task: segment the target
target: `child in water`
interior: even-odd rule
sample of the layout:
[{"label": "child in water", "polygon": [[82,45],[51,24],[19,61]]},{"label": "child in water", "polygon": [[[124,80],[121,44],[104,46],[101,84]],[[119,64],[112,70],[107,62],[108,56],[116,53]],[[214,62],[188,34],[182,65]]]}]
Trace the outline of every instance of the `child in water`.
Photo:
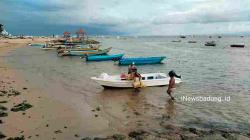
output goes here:
[{"label": "child in water", "polygon": [[173,77],[181,78],[181,76],[176,75],[176,74],[173,70],[168,73],[170,78],[168,87],[167,92],[173,101],[174,100],[175,100],[172,94],[173,94],[175,87],[175,78]]}]

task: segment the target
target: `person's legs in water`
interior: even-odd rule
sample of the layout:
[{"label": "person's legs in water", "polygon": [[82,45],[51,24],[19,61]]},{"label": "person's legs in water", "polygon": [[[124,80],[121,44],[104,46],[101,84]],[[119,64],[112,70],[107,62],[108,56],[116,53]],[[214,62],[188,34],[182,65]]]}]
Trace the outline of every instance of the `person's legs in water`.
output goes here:
[{"label": "person's legs in water", "polygon": [[135,88],[135,92],[140,92],[140,89],[139,88]]},{"label": "person's legs in water", "polygon": [[167,92],[169,96],[170,96],[172,100],[176,100],[175,99],[172,95],[173,94],[173,90],[168,90]]}]

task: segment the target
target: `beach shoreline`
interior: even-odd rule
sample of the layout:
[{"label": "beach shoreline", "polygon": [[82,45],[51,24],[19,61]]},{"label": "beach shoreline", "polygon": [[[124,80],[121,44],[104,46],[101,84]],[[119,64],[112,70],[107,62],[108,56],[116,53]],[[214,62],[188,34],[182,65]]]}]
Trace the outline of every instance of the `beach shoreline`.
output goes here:
[{"label": "beach shoreline", "polygon": [[[109,103],[111,98],[107,96],[116,96],[113,94],[108,94],[112,91],[107,90],[105,94],[98,96],[101,99],[96,99],[94,103],[83,102],[88,99],[86,99],[80,95],[70,95],[66,92],[62,91],[61,96],[67,96],[58,98],[53,95],[37,88],[30,84],[32,81],[25,80],[15,69],[9,67],[3,60],[10,52],[23,47],[26,47],[28,43],[44,43],[50,39],[35,38],[34,40],[28,39],[0,39],[0,83],[1,81],[0,91],[7,91],[7,93],[1,93],[0,101],[6,101],[6,103],[0,103],[0,105],[6,107],[8,116],[4,117],[0,117],[1,123],[0,125],[2,134],[6,135],[6,138],[23,136],[28,139],[34,139],[38,140],[49,139],[86,139],[95,137],[104,138],[107,140],[134,139],[152,140],[153,139],[159,140],[172,139],[180,140],[187,139],[228,139],[232,138],[245,139],[249,139],[250,135],[244,133],[212,129],[203,130],[188,126],[184,127],[178,126],[171,121],[171,113],[155,114],[155,121],[151,121],[149,117],[143,114],[149,110],[153,112],[156,108],[156,107],[142,101],[139,104],[136,99],[136,95],[129,96],[125,101],[123,97],[119,98],[117,94],[118,103]],[[19,111],[15,112],[11,110],[14,106],[21,103],[27,103],[33,106],[25,111]],[[115,107],[116,104],[125,104],[124,108]],[[74,103],[66,104],[67,101],[72,102],[77,102],[74,107]],[[107,101],[107,105],[103,106],[104,103],[99,103]],[[119,115],[112,116],[114,112]],[[72,96],[71,101],[67,98]],[[160,110],[166,109],[163,106]],[[120,91],[125,94],[126,91]],[[121,117],[115,120],[117,116]],[[110,105],[114,108],[109,108]],[[120,122],[125,120],[127,122]],[[159,130],[154,128],[160,128]],[[16,95],[15,93],[20,93]]]},{"label": "beach shoreline", "polygon": [[[9,92],[1,95],[1,106],[7,107],[7,117],[1,117],[1,128],[2,134],[8,137],[18,137],[23,135],[27,138],[44,139],[51,139],[54,137],[58,137],[55,133],[61,133],[61,131],[67,131],[66,133],[60,134],[59,138],[69,138],[71,139],[75,137],[74,135],[80,135],[78,131],[82,129],[81,123],[82,124],[81,120],[79,116],[72,108],[61,102],[52,98],[35,88],[30,86],[28,81],[23,79],[12,69],[7,66],[1,59],[0,62],[0,77],[1,81],[0,90]],[[34,40],[28,39],[0,39],[0,55],[2,58],[12,51],[19,48],[26,47],[28,43],[44,43],[49,39],[43,39],[35,38]],[[34,106],[24,111],[13,112],[11,109],[13,106],[25,102],[26,102]],[[18,92],[18,95],[9,96],[11,90],[14,90]],[[70,132],[73,135],[69,135]]]}]

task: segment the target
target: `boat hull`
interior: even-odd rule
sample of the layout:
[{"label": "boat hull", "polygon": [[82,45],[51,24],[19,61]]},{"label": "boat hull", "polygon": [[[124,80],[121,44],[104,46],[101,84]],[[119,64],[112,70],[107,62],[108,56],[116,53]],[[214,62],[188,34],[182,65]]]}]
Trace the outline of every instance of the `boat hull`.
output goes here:
[{"label": "boat hull", "polygon": [[230,47],[237,48],[244,48],[245,46],[246,45],[236,44],[232,44],[234,45],[230,45]]},{"label": "boat hull", "polygon": [[80,47],[75,47],[71,48],[69,47],[67,48],[68,47],[58,49],[57,51],[58,53],[66,51],[86,51],[97,50],[101,47],[99,46],[95,46],[97,47],[84,47],[86,48]]},{"label": "boat hull", "polygon": [[93,55],[103,55],[108,53],[112,48],[107,48],[109,49],[100,50],[96,50],[82,51],[66,51],[62,53],[58,53],[59,56],[85,56],[90,55],[88,56]]},{"label": "boat hull", "polygon": [[118,60],[122,58],[124,54],[115,54],[113,55],[100,55],[86,56],[86,61],[101,61],[114,60]]},{"label": "boat hull", "polygon": [[42,50],[55,50],[57,48],[49,47],[41,47]]},{"label": "boat hull", "polygon": [[[102,86],[106,88],[133,88],[133,80],[120,80],[119,75],[114,75],[116,76],[110,76],[113,78],[105,78],[95,77],[91,77],[91,79],[95,81]],[[170,78],[165,75],[167,74],[162,73],[158,73],[156,74],[163,75],[163,78],[159,79],[146,79],[142,80],[143,85],[147,87],[161,86],[165,86],[169,84],[169,82]],[[154,74],[141,74],[142,77],[149,77],[151,75],[156,75]],[[175,81],[177,85],[178,84],[182,82],[181,79],[177,78],[176,79]]]},{"label": "boat hull", "polygon": [[161,57],[153,57],[137,58],[124,58],[120,60],[119,61],[119,65],[129,65],[133,63],[135,63],[137,65],[153,64],[158,64],[162,62],[162,60],[163,60],[167,57],[163,56]]},{"label": "boat hull", "polygon": [[214,44],[205,44],[205,46],[217,46]]},{"label": "boat hull", "polygon": [[204,44],[206,46],[216,46],[216,45],[215,41],[209,41]]},{"label": "boat hull", "polygon": [[46,45],[44,44],[30,44],[30,46],[35,47],[42,47]]}]

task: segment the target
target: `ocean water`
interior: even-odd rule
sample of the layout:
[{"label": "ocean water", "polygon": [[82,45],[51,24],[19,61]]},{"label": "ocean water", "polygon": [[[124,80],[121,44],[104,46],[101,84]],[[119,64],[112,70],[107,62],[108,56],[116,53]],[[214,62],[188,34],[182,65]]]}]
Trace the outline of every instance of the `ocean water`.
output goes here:
[{"label": "ocean water", "polygon": [[[142,118],[155,128],[158,128],[152,124],[159,124],[161,115],[166,114],[170,117],[169,122],[186,127],[208,128],[249,132],[250,126],[250,59],[250,37],[224,36],[220,39],[216,37],[210,38],[206,36],[189,36],[183,40],[177,37],[120,37],[119,39],[116,37],[93,38],[101,42],[103,48],[114,47],[110,53],[125,53],[125,57],[152,56],[166,56],[167,58],[162,64],[138,66],[139,73],[158,72],[168,73],[170,70],[174,70],[182,76],[183,83],[177,86],[174,95],[177,99],[173,104],[166,93],[167,87],[150,87],[142,89],[139,94],[135,94],[132,89],[114,90],[110,89],[106,90],[89,78],[98,75],[104,72],[111,74],[119,74],[123,72],[127,73],[127,67],[119,66],[112,61],[100,62],[86,62],[78,57],[58,57],[54,51],[44,51],[34,47],[27,47],[11,52],[4,60],[34,86],[48,93],[54,98],[64,102],[70,105],[81,114],[83,106],[79,102],[85,102],[89,107],[100,106],[103,108],[103,115],[110,123],[111,127],[125,129],[126,125],[133,124],[133,119],[125,117],[129,115],[131,116],[135,110],[141,114],[138,118]],[[210,96],[223,101],[188,101],[183,99],[183,97],[200,97],[203,99]],[[235,43],[245,43],[246,48],[230,48],[229,45]],[[217,42],[217,46],[213,47],[208,46],[204,46],[204,42],[213,40]],[[188,43],[189,40],[194,40],[198,43]],[[172,40],[181,40],[181,42],[172,42]],[[225,97],[228,99],[226,102]]]}]

